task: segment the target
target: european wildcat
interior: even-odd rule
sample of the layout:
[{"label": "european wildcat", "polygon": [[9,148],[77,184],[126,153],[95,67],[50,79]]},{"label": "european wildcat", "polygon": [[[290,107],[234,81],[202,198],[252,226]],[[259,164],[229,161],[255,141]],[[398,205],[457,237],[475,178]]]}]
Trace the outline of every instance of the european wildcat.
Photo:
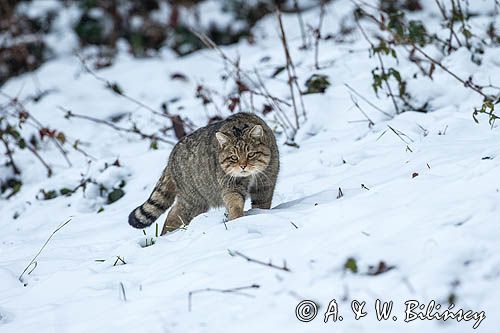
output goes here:
[{"label": "european wildcat", "polygon": [[274,134],[261,118],[251,113],[237,113],[224,120],[206,126],[181,139],[175,146],[170,154],[169,161],[153,191],[146,202],[131,212],[129,216],[129,224],[136,228],[143,228],[150,225],[176,201],[169,213],[162,230],[162,235],[188,224],[196,216],[206,211],[211,207],[225,206],[230,220],[243,216],[244,200],[249,193],[253,208],[270,209],[272,198],[279,169],[279,154]]}]

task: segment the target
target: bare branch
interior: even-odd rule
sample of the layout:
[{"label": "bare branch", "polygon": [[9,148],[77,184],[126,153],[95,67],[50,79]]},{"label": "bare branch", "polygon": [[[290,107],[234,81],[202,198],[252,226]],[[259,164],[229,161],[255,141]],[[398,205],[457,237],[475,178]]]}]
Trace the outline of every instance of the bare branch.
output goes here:
[{"label": "bare branch", "polygon": [[138,135],[142,138],[150,139],[151,140],[155,140],[174,145],[175,142],[162,138],[154,134],[147,134],[142,132],[137,128],[135,127],[131,129],[119,126],[115,124],[105,120],[96,118],[90,116],[73,113],[72,111],[59,106],[58,108],[65,113],[65,117],[69,119],[72,118],[77,118],[84,119],[90,121],[107,126],[115,130],[123,132],[130,133]]},{"label": "bare branch", "polygon": [[208,48],[215,50],[223,61],[226,64],[232,67],[238,74],[243,75],[246,80],[259,90],[255,90],[249,87],[250,94],[263,96],[267,101],[277,111],[276,113],[280,126],[282,127],[287,138],[287,142],[291,142],[293,144],[297,130],[279,104],[284,104],[288,106],[292,106],[289,103],[272,95],[266,87],[256,68],[252,71],[258,81],[255,81],[251,74],[240,68],[238,63],[225,54],[223,50],[218,46],[205,34],[192,29],[189,30]]},{"label": "bare branch", "polygon": [[359,105],[355,97],[351,94],[351,96],[350,94],[351,100],[356,108],[361,112],[368,122],[368,127],[370,128],[375,124],[364,111]]},{"label": "bare branch", "polygon": [[326,0],[322,0],[321,3],[320,7],[320,11],[319,22],[317,27],[314,31],[315,41],[315,51],[314,55],[315,63],[315,67],[318,71],[320,69],[318,57],[319,57],[319,44],[322,37],[321,35],[321,31],[323,23],[326,10],[325,8],[326,4]]},{"label": "bare branch", "polygon": [[[41,130],[48,127],[45,126],[27,110],[23,103],[16,97],[13,97],[1,91],[0,90],[0,95],[4,96],[5,98],[9,99],[10,104],[17,109],[17,115],[20,119],[24,118],[27,120],[31,120],[33,125],[36,129]],[[73,165],[69,159],[67,151],[64,149],[58,139],[52,136],[49,136],[49,140],[53,142],[56,147],[60,152],[63,156],[67,163],[70,168]]]},{"label": "bare branch", "polygon": [[[491,100],[492,96],[486,94],[482,91],[482,87],[472,82],[470,78],[466,80],[458,76],[458,75],[451,71],[439,61],[431,56],[421,48],[412,41],[408,40],[407,42],[420,54],[431,63],[437,66],[461,83],[466,87],[471,89],[482,96],[487,100]],[[375,16],[363,10],[364,15],[371,19],[385,30],[389,32],[395,38],[394,32],[388,27],[386,23]],[[364,31],[365,38],[369,38]],[[356,21],[359,27],[362,26]],[[353,0],[351,0],[355,3],[357,3]],[[373,46],[371,42],[369,43]]]},{"label": "bare branch", "polygon": [[8,143],[3,136],[2,132],[1,134],[0,132],[0,139],[3,143],[6,149],[6,154],[9,159],[9,163],[12,168],[14,172],[14,174],[18,175],[21,174],[20,170],[17,166],[14,160],[12,152]]},{"label": "bare branch", "polygon": [[[399,115],[400,111],[391,87],[388,81],[384,80],[387,90],[394,106],[396,113]],[[355,21],[358,28],[362,34],[364,38],[370,45],[372,49],[375,49],[375,45],[373,44],[365,31],[359,22],[359,21],[356,17]],[[386,75],[386,71],[384,63],[380,54],[376,53],[377,54],[377,58],[379,62],[381,71],[383,75]]]},{"label": "bare branch", "polygon": [[240,292],[243,290],[253,289],[257,289],[261,287],[259,286],[261,285],[253,284],[249,286],[238,287],[229,289],[227,289],[207,288],[190,291],[188,294],[188,311],[191,312],[192,308],[192,296],[197,293],[208,292],[229,293],[245,296],[250,297],[254,297],[254,296],[246,293]]},{"label": "bare branch", "polygon": [[295,117],[295,126],[298,130],[300,127],[298,111],[295,99],[295,95],[293,82],[295,79],[291,73],[290,62],[288,47],[286,40],[284,29],[282,24],[281,15],[279,11],[277,11],[277,15],[279,26],[281,33],[281,39],[283,48],[285,53],[286,63],[286,68],[288,76],[288,86],[289,86],[293,109]]},{"label": "bare branch", "polygon": [[113,83],[102,77],[96,74],[87,64],[85,60],[81,55],[77,53],[76,55],[80,61],[85,72],[89,73],[91,75],[96,79],[104,83],[106,87],[111,90],[118,95],[143,108],[147,110],[156,115],[161,116],[166,118],[170,118],[174,116],[172,116],[163,112],[158,111],[153,108],[134,98],[126,94],[117,87],[116,83]]},{"label": "bare branch", "polygon": [[298,0],[293,0],[294,10],[296,11],[300,29],[302,41],[302,47],[303,49],[307,49],[309,48],[309,44],[307,40],[307,36],[305,31],[303,18],[302,15],[302,9],[301,11],[298,4]]},{"label": "bare branch", "polygon": [[378,111],[382,113],[387,116],[387,117],[392,118],[392,115],[384,111],[380,108],[374,104],[365,97],[358,92],[348,84],[346,82],[344,85],[355,94],[363,100],[368,104]]},{"label": "bare branch", "polygon": [[26,148],[32,153],[33,153],[38,160],[42,163],[47,170],[48,176],[49,177],[51,177],[53,175],[53,171],[51,167],[48,164],[41,156],[34,147],[32,147],[28,144],[26,144]]},{"label": "bare branch", "polygon": [[286,266],[286,262],[283,263],[283,266],[279,266],[275,265],[270,262],[267,263],[256,259],[251,258],[245,255],[238,251],[233,251],[229,250],[229,254],[233,256],[239,256],[245,259],[249,262],[251,262],[255,263],[275,269],[288,272],[292,271]]},{"label": "bare branch", "polygon": [[301,91],[297,81],[297,76],[294,64],[290,54],[289,48],[285,31],[282,20],[281,12],[277,9],[276,14],[278,22],[278,26],[280,31],[280,37],[285,55],[286,63],[286,68],[288,76],[288,84],[290,88],[290,92],[292,100],[292,104],[295,116],[296,128],[298,129],[300,128],[299,119],[298,109],[296,104],[293,86],[295,86],[298,92],[299,99],[301,104],[302,111],[302,115],[306,121],[307,117]]}]

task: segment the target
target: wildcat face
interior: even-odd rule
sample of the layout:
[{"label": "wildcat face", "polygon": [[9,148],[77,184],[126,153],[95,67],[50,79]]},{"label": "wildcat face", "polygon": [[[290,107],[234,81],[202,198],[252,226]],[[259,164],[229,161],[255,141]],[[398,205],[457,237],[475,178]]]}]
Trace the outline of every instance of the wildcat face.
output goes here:
[{"label": "wildcat face", "polygon": [[219,162],[224,172],[229,175],[235,177],[246,177],[258,174],[266,169],[270,161],[271,155],[271,151],[264,139],[265,134],[261,125],[256,125],[251,128],[246,127],[240,128],[233,128],[231,132],[217,132],[216,135],[219,145]]}]

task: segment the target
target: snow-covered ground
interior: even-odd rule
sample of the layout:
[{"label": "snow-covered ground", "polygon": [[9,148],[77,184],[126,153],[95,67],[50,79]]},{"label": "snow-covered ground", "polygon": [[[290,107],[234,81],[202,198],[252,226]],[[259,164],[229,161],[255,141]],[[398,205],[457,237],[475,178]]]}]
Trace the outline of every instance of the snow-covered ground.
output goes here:
[{"label": "snow-covered ground", "polygon": [[[55,90],[39,102],[25,105],[41,122],[63,131],[71,142],[78,138],[96,162],[70,149],[71,168],[49,142],[43,150],[56,175],[47,179],[44,167],[26,151],[18,153],[24,184],[20,193],[0,203],[0,332],[245,332],[268,331],[291,332],[318,331],[361,332],[471,332],[475,321],[404,320],[405,300],[416,300],[427,305],[432,299],[447,309],[450,298],[457,304],[453,308],[486,312],[477,332],[498,332],[500,308],[500,132],[498,126],[490,127],[485,117],[476,125],[470,115],[482,99],[437,68],[432,81],[424,78],[409,83],[411,92],[430,104],[430,113],[407,112],[390,118],[355,97],[375,125],[369,129],[360,111],[355,108],[346,83],[386,112],[393,113],[390,99],[377,99],[372,90],[371,69],[378,65],[375,58],[368,58],[368,44],[357,31],[343,44],[330,39],[321,43],[319,54],[322,70],[314,70],[314,50],[300,51],[301,37],[296,15],[283,15],[300,85],[313,73],[327,74],[331,83],[325,94],[304,95],[307,117],[296,138],[300,148],[281,145],[282,167],[271,211],[249,211],[245,217],[224,224],[224,210],[212,210],[195,218],[188,228],[156,240],[154,226],[144,233],[127,225],[128,213],[147,198],[166,162],[172,145],[160,142],[158,150],[150,150],[148,142],[85,120],[66,119],[59,106],[77,113],[104,119],[126,113],[120,124],[126,127],[130,119],[149,134],[171,123],[111,92],[81,67],[79,60],[67,51],[32,73],[10,80],[1,88],[4,93],[22,98],[42,89]],[[219,113],[211,104],[205,108],[194,94],[199,84],[220,92],[230,92],[234,85],[221,79],[227,68],[216,50],[204,50],[180,59],[165,50],[158,59],[134,59],[122,51],[114,65],[96,73],[121,86],[126,94],[156,108],[169,100],[169,112],[191,119],[197,127]],[[240,56],[241,67],[250,71],[257,67],[268,89],[281,98],[290,98],[285,71],[270,79],[273,70],[284,63],[275,17],[268,17],[255,28],[256,44],[242,43],[221,49],[233,60]],[[461,49],[441,61],[465,79],[470,75],[480,82],[500,86],[500,48],[487,48],[479,66],[470,61],[469,51]],[[83,177],[91,177],[110,189],[125,181],[125,197],[107,206],[97,184],[51,200],[38,200],[39,191],[75,187]],[[352,12],[352,2],[339,0],[328,6],[323,29],[325,33],[338,33],[342,19]],[[320,306],[317,318],[309,323],[300,322],[294,313],[300,300],[312,300]],[[395,320],[377,321],[374,311],[375,300],[394,301]],[[332,299],[337,300],[343,321],[323,323],[323,315]],[[18,277],[57,227],[71,218],[70,222],[54,235],[20,282]],[[351,300],[366,301],[367,317],[355,321],[351,308]],[[419,70],[402,57],[398,64],[387,58],[408,78]],[[225,290],[258,285],[235,294],[213,291],[189,292],[209,288]],[[285,271],[245,260],[234,251],[251,258],[290,269]],[[304,13],[304,21],[317,26],[319,9]],[[381,261],[394,268],[378,275],[369,274]],[[417,15],[439,15],[433,1],[423,1],[430,9]],[[343,268],[348,258],[356,260],[357,274]],[[487,11],[492,1],[474,1],[478,8]],[[170,79],[176,72],[184,74],[188,81]],[[153,246],[142,247],[151,237],[157,241]],[[220,107],[223,116],[230,113],[224,105]],[[274,124],[273,111],[265,119]],[[61,20],[70,20],[70,13],[62,14]],[[284,135],[278,135],[279,143],[286,141]],[[121,166],[108,166],[118,159]],[[264,102],[255,95],[255,104]],[[485,25],[478,17],[477,26]]]}]

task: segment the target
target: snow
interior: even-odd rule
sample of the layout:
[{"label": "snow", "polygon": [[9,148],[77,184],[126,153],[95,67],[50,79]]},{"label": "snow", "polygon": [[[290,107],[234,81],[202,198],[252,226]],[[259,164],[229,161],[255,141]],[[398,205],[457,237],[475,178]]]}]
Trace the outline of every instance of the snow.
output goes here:
[{"label": "snow", "polygon": [[[224,209],[214,209],[195,218],[187,229],[156,239],[154,225],[144,233],[127,225],[128,213],[147,198],[166,162],[172,145],[160,142],[158,150],[150,150],[148,142],[85,120],[65,119],[59,105],[79,114],[106,119],[119,114],[127,115],[119,124],[125,126],[130,118],[146,133],[156,133],[170,122],[106,90],[102,83],[83,71],[78,59],[69,51],[75,36],[64,36],[64,49],[35,72],[7,81],[1,91],[21,99],[41,89],[55,90],[39,102],[26,103],[27,108],[43,123],[63,131],[71,142],[78,139],[85,144],[84,149],[98,160],[91,163],[75,150],[69,150],[70,168],[52,144],[45,144],[43,152],[52,163],[55,175],[49,179],[40,163],[27,152],[18,152],[24,183],[21,193],[0,202],[0,332],[96,332],[147,332],[302,331],[379,332],[472,332],[472,322],[418,320],[404,323],[404,301],[415,299],[426,304],[432,299],[446,307],[450,294],[456,295],[457,307],[487,314],[477,331],[495,333],[500,322],[499,282],[500,134],[498,126],[490,127],[485,116],[476,125],[470,114],[483,100],[438,68],[433,79],[410,80],[408,90],[422,102],[429,101],[430,113],[408,112],[389,118],[353,95],[375,125],[371,128],[354,106],[346,82],[384,111],[394,114],[391,101],[382,94],[378,100],[372,90],[370,70],[378,65],[375,58],[368,58],[368,44],[357,31],[352,43],[321,42],[319,61],[326,67],[315,71],[313,50],[300,51],[300,32],[295,14],[283,16],[301,88],[311,73],[327,74],[332,84],[324,94],[304,95],[308,118],[296,136],[300,149],[282,145],[286,138],[279,134],[282,167],[271,211],[250,210],[245,217],[224,224]],[[96,74],[119,84],[127,94],[157,109],[162,102],[180,100],[169,104],[169,112],[191,119],[197,127],[220,112],[211,105],[204,108],[195,93],[198,83],[221,93],[234,91],[233,85],[220,79],[227,67],[214,50],[203,50],[179,59],[166,50],[158,58],[136,59],[122,52],[112,67],[99,70]],[[285,64],[274,16],[269,16],[256,26],[256,44],[241,43],[221,49],[232,59],[240,56],[242,69],[259,69],[268,89],[281,98],[289,98],[286,71],[270,79],[275,67]],[[463,78],[471,76],[484,84],[500,85],[499,48],[486,49],[480,65],[473,63],[466,48],[440,60]],[[36,200],[39,191],[75,187],[83,177],[89,177],[111,189],[125,179],[125,197],[109,205],[94,184],[68,197],[60,196],[51,200]],[[327,33],[339,32],[341,19],[352,11],[351,1],[338,0],[328,6],[323,29]],[[305,298],[320,304],[318,318],[304,324],[295,318],[295,306]],[[373,309],[374,300],[393,301],[397,321],[377,321]],[[54,230],[71,217],[71,221],[55,234],[37,259],[37,267],[20,282],[20,275]],[[323,323],[323,314],[332,298],[337,300],[344,321]],[[194,293],[189,310],[188,292],[208,288],[227,289],[255,285],[261,287],[242,291],[248,295],[212,292]],[[397,67],[407,79],[419,70],[402,56],[397,62],[388,58],[387,63]],[[285,260],[290,272],[263,266],[232,255],[234,250],[252,258],[282,266]],[[354,320],[349,303],[354,299],[367,302],[365,318]],[[375,277],[367,274],[368,267],[382,261],[396,268]],[[347,259],[355,258],[360,272],[355,274],[342,269]],[[318,9],[304,13],[306,24],[317,25]],[[213,96],[224,116],[229,114],[221,96]],[[492,10],[482,1],[473,1],[475,10]],[[189,81],[170,80],[172,73],[183,73]],[[73,8],[66,8],[63,17],[68,21]],[[265,118],[271,125],[276,123],[272,112]],[[118,159],[122,167],[106,166]],[[264,100],[255,96],[255,104],[260,107]],[[142,247],[152,237],[156,244]]]}]

